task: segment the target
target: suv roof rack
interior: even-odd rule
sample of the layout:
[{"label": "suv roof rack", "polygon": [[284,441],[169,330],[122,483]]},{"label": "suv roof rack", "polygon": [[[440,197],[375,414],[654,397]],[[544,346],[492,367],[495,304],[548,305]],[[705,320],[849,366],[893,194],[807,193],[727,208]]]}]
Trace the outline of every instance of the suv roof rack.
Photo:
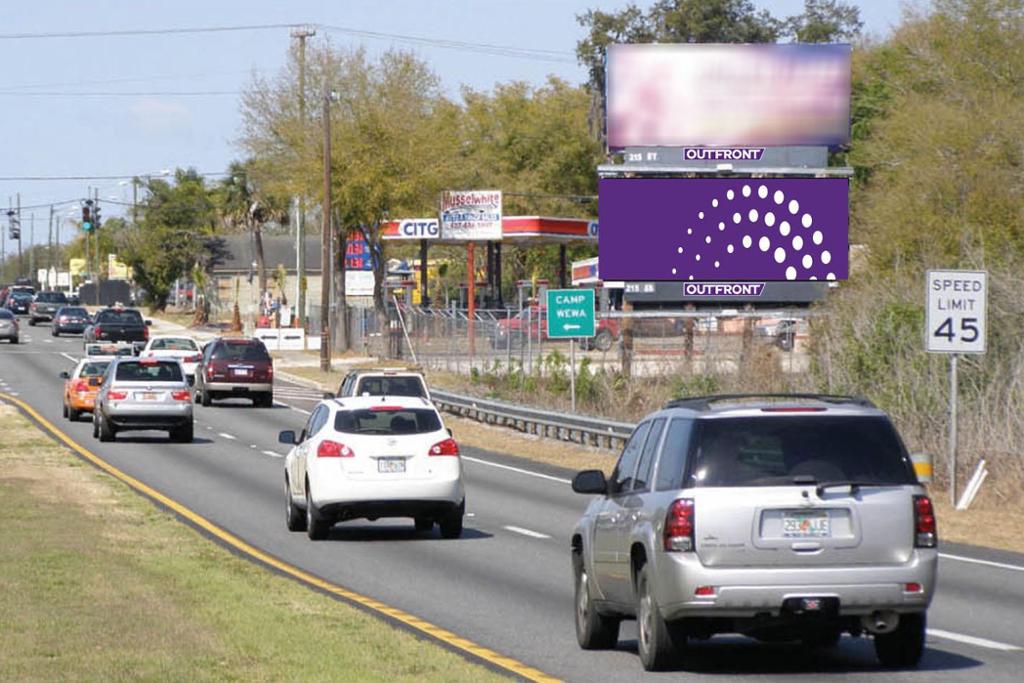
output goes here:
[{"label": "suv roof rack", "polygon": [[839,404],[852,403],[863,407],[872,408],[877,407],[868,399],[860,396],[805,393],[751,393],[747,394],[724,394],[682,398],[669,401],[663,408],[687,408],[695,410],[710,410],[713,403],[729,401],[752,399],[769,399],[790,400],[794,399],[815,400],[827,403]]}]

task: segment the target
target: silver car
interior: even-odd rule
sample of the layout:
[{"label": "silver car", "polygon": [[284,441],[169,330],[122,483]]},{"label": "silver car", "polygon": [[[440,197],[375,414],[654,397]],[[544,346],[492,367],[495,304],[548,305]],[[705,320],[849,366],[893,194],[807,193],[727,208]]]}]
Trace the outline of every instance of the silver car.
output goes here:
[{"label": "silver car", "polygon": [[765,641],[798,640],[810,648],[835,646],[843,633],[873,636],[877,656],[886,667],[916,666],[923,652],[927,609],[935,591],[938,554],[935,515],[903,444],[887,415],[864,399],[812,395],[708,397],[675,401],[641,421],[628,441],[609,480],[598,470],[581,471],[572,482],[576,492],[596,494],[570,540],[576,593],[576,630],[580,646],[589,650],[615,647],[621,619],[638,620],[638,648],[643,667],[651,671],[678,665],[687,639],[706,639],[717,633],[739,633]]},{"label": "silver car", "polygon": [[93,435],[101,441],[112,441],[119,432],[133,430],[167,430],[172,441],[188,443],[193,440],[193,419],[192,396],[182,365],[178,359],[119,357],[111,362],[105,374],[93,412]]}]

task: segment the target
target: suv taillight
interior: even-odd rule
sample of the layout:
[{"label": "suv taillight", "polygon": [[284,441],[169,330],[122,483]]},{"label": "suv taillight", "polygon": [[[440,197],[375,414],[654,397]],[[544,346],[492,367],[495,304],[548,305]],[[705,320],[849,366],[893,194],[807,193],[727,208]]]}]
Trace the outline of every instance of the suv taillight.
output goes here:
[{"label": "suv taillight", "polygon": [[459,449],[457,443],[454,439],[450,438],[435,444],[429,449],[428,454],[431,456],[459,456]]},{"label": "suv taillight", "polygon": [[923,547],[928,548],[935,547],[937,543],[937,526],[933,506],[929,497],[925,495],[915,495],[913,500],[915,529],[915,547]]},{"label": "suv taillight", "polygon": [[665,522],[663,538],[663,546],[665,551],[694,551],[695,505],[693,499],[677,499],[670,505]]},{"label": "suv taillight", "polygon": [[329,440],[324,440],[319,445],[316,452],[317,457],[354,457],[354,452],[348,447],[343,444]]},{"label": "suv taillight", "polygon": [[99,338],[102,333],[102,328],[98,323],[93,329],[94,337],[95,339],[99,339]]},{"label": "suv taillight", "polygon": [[89,390],[88,382],[84,380],[78,380],[74,385],[73,391],[76,393],[87,393]]},{"label": "suv taillight", "polygon": [[191,401],[191,395],[190,391],[186,390],[176,390],[171,393],[172,399],[176,401]]},{"label": "suv taillight", "polygon": [[127,399],[128,393],[125,391],[112,391],[114,390],[108,392],[108,398],[111,400],[123,400]]}]

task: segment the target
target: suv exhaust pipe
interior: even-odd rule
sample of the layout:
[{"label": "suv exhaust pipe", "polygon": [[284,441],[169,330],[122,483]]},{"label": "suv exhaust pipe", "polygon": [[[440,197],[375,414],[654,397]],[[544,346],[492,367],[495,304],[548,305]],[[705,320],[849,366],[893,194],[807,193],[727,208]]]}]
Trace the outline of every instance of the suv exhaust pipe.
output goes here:
[{"label": "suv exhaust pipe", "polygon": [[861,625],[867,631],[875,635],[891,633],[896,629],[899,623],[899,614],[891,610],[878,610],[869,615],[865,615],[861,617]]}]

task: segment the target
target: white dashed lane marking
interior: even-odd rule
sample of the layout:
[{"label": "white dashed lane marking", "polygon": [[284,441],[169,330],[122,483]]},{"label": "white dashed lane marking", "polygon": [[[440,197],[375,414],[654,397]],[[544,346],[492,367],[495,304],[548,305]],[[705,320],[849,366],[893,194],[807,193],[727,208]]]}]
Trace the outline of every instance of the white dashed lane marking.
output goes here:
[{"label": "white dashed lane marking", "polygon": [[1021,647],[987,639],[938,629],[930,628],[926,630],[928,635],[942,639],[950,640],[988,649],[1004,651],[1018,651],[1022,649]]},{"label": "white dashed lane marking", "polygon": [[226,439],[232,440],[236,440],[236,437],[230,434],[224,433],[218,433],[218,437],[219,436]]},{"label": "white dashed lane marking", "polygon": [[552,538],[549,535],[516,526],[503,526],[503,528],[514,533],[533,538],[544,539]]},{"label": "white dashed lane marking", "polygon": [[284,458],[285,456],[276,452],[268,450],[263,450],[262,453],[269,456],[277,458]]}]

